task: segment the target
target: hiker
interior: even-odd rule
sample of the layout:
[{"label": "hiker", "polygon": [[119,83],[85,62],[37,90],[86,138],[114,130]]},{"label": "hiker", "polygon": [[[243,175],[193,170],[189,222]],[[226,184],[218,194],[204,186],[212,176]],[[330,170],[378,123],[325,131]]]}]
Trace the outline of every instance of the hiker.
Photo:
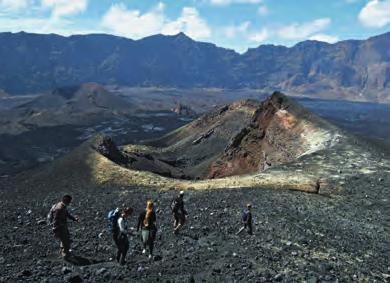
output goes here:
[{"label": "hiker", "polygon": [[121,215],[121,211],[119,208],[115,208],[115,209],[109,211],[107,216],[108,224],[108,229],[111,234],[112,234],[113,240],[116,246],[118,246],[117,239],[118,241],[119,231],[118,220]]},{"label": "hiker", "polygon": [[242,231],[247,230],[248,235],[252,235],[253,231],[252,224],[252,217],[251,208],[251,204],[247,204],[246,209],[243,210],[242,216],[242,220],[243,226],[237,233],[237,235],[241,233]]},{"label": "hiker", "polygon": [[151,259],[153,255],[154,242],[156,237],[157,230],[156,221],[157,221],[156,214],[154,210],[154,204],[152,200],[148,200],[147,203],[146,210],[141,213],[138,220],[137,230],[138,232],[141,228],[141,234],[143,245],[143,249],[142,253],[145,254],[147,246],[149,247],[149,259]]},{"label": "hiker", "polygon": [[174,234],[177,234],[178,232],[184,224],[186,220],[187,211],[184,208],[184,199],[183,201],[184,195],[184,191],[180,191],[179,195],[172,201],[171,206],[172,212],[174,219]]},{"label": "hiker", "polygon": [[69,195],[64,195],[61,201],[56,204],[52,206],[48,216],[49,223],[51,223],[53,228],[52,228],[54,235],[60,242],[60,254],[65,258],[70,257],[70,247],[71,243],[70,236],[67,223],[68,218],[76,222],[79,222],[79,218],[70,214],[67,208],[70,204],[73,198]]},{"label": "hiker", "polygon": [[132,214],[133,210],[132,208],[127,207],[123,209],[122,209],[119,217],[113,217],[115,222],[115,218],[117,218],[116,222],[113,223],[112,232],[114,241],[118,249],[116,257],[117,262],[123,265],[126,263],[126,256],[129,249],[128,230],[128,217]]}]

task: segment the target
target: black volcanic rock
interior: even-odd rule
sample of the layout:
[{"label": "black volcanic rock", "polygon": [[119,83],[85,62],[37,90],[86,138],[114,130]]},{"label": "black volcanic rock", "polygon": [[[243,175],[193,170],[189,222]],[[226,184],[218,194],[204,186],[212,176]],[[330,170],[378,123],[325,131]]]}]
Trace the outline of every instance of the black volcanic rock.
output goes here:
[{"label": "black volcanic rock", "polygon": [[120,164],[124,163],[129,160],[121,153],[110,136],[98,135],[94,137],[92,142],[91,143],[91,147],[104,156],[115,162]]},{"label": "black volcanic rock", "polygon": [[171,111],[179,115],[186,116],[194,117],[196,116],[196,112],[189,106],[179,103],[171,110]]},{"label": "black volcanic rock", "polygon": [[390,33],[384,34],[361,41],[349,40],[331,44],[315,41],[304,41],[290,48],[282,46],[264,45],[251,49],[241,55],[231,50],[218,47],[213,44],[195,41],[181,33],[173,36],[155,35],[136,41],[115,36],[99,34],[69,36],[71,37],[23,33],[0,33],[0,55],[2,62],[0,69],[0,85],[6,92],[14,94],[35,92],[93,81],[102,84],[115,84],[133,86],[190,87],[257,88],[268,90],[279,89],[294,94],[305,94],[315,96],[376,101],[389,101],[390,75]]},{"label": "black volcanic rock", "polygon": [[[23,177],[23,184],[5,185],[1,191],[3,210],[10,212],[0,214],[2,232],[0,238],[7,262],[3,267],[0,279],[5,282],[91,282],[270,282],[278,280],[282,282],[331,282],[339,280],[345,282],[388,282],[388,265],[389,259],[387,241],[389,234],[386,224],[389,207],[386,202],[389,191],[389,175],[379,171],[369,175],[362,175],[360,180],[351,180],[345,183],[349,192],[334,198],[282,190],[270,190],[265,188],[241,189],[192,190],[185,192],[185,205],[189,215],[183,230],[177,235],[172,234],[172,215],[169,204],[178,192],[142,187],[130,187],[122,188],[112,183],[96,186],[84,186],[75,176],[66,178],[76,183],[72,186],[60,187],[57,179],[53,179],[56,185],[47,187],[41,183],[32,184]],[[159,229],[155,250],[156,257],[163,257],[158,261],[148,261],[147,256],[143,256],[139,234],[130,235],[130,251],[127,264],[123,267],[109,260],[116,251],[105,220],[106,211],[124,203],[134,208],[134,216],[129,218],[129,225],[136,225],[138,213],[142,212],[147,198],[153,199],[157,208],[158,225]],[[35,215],[44,217],[51,206],[65,191],[75,197],[71,207],[81,219],[80,223],[70,223],[69,228],[72,236],[74,256],[85,261],[86,266],[58,259],[58,243],[54,238],[49,226],[45,228],[34,225],[15,228],[15,220],[8,215],[22,215],[26,218],[26,209],[31,209]],[[244,233],[235,235],[240,227],[242,206],[249,202],[253,203],[254,235],[250,236]],[[16,244],[28,234],[32,247],[27,249]],[[383,186],[371,186],[372,182],[384,177]],[[23,276],[19,273],[24,270],[32,272],[31,276]],[[67,266],[65,275],[62,269]]]}]

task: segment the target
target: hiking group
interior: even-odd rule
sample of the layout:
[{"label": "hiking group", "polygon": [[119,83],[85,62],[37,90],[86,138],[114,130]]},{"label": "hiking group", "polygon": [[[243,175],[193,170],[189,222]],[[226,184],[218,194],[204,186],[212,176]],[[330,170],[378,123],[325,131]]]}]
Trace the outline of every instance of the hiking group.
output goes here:
[{"label": "hiking group", "polygon": [[[67,209],[73,198],[69,195],[65,195],[60,202],[52,206],[48,215],[48,220],[52,227],[54,236],[60,243],[60,253],[66,260],[71,254],[71,241],[67,222],[67,218],[79,223],[79,218],[71,214]],[[116,257],[116,261],[122,265],[126,264],[126,256],[129,249],[129,242],[128,235],[133,235],[129,228],[128,219],[133,213],[133,208],[129,207],[124,207],[120,209],[118,208],[110,210],[107,216],[108,224],[108,228],[112,235],[113,241],[117,249]],[[156,239],[157,231],[157,216],[154,208],[154,204],[152,200],[148,200],[146,204],[146,208],[139,214],[136,230],[140,235],[143,247],[142,254],[146,254],[148,249],[148,256],[150,260],[153,257],[154,243]],[[184,193],[182,190],[178,196],[173,199],[170,206],[173,217],[173,233],[176,235],[185,224],[187,212],[184,207]],[[236,234],[240,234],[242,231],[246,230],[248,234],[252,235],[252,222],[251,205],[247,204],[246,208],[242,212],[242,226]]]}]

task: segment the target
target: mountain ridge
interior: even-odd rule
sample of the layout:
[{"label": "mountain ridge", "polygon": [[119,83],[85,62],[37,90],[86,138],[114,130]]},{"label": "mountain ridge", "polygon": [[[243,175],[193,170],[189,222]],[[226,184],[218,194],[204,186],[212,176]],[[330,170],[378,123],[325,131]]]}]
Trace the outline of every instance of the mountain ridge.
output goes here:
[{"label": "mountain ridge", "polygon": [[73,35],[68,37],[52,34],[32,34],[23,32],[15,33],[0,33],[0,56],[4,58],[0,70],[0,87],[10,94],[18,94],[40,92],[66,86],[92,82],[115,85],[190,88],[206,88],[210,87],[235,89],[244,88],[262,89],[266,91],[280,90],[293,95],[305,95],[315,97],[384,102],[389,102],[390,74],[390,55],[386,48],[390,43],[390,32],[363,40],[346,40],[331,44],[312,40],[300,42],[291,47],[268,44],[249,49],[243,54],[208,43],[195,41],[183,33],[168,36],[159,34],[136,40],[105,34]]}]

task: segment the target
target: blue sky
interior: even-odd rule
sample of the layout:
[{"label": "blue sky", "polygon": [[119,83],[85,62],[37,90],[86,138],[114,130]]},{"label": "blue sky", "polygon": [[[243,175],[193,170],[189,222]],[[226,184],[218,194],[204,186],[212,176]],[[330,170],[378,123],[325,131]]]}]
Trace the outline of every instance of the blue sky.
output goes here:
[{"label": "blue sky", "polygon": [[247,48],[256,47],[262,44],[278,44],[290,46],[307,39],[313,39],[332,43],[343,39],[362,39],[385,32],[390,31],[390,0],[115,0],[0,0],[0,31],[48,33],[56,33],[64,35],[94,33],[107,33],[137,39],[158,33],[167,34],[175,34],[181,31],[197,40],[211,42],[223,47],[230,48],[243,53]]}]

